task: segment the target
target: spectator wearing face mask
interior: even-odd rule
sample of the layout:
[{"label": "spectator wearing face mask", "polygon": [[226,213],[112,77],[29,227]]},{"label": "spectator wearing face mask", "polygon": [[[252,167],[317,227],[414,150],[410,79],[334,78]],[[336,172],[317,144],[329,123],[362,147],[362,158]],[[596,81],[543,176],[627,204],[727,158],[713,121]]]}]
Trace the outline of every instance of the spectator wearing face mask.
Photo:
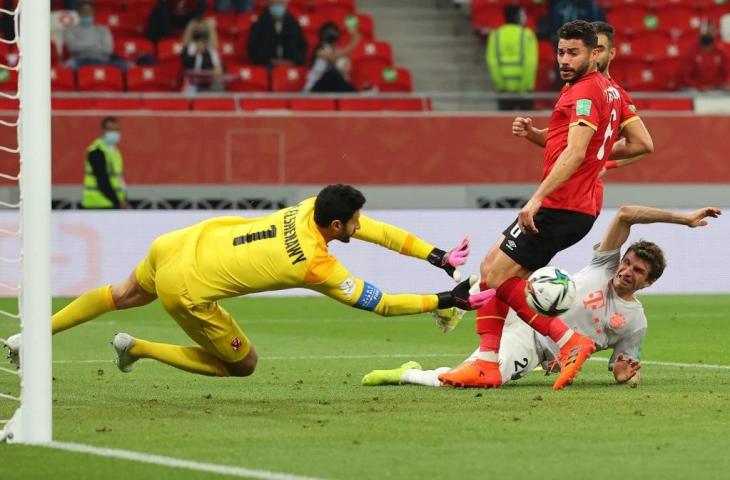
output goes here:
[{"label": "spectator wearing face mask", "polygon": [[200,17],[191,21],[187,28],[183,39],[185,43],[181,56],[182,65],[189,92],[213,90],[222,90],[223,66],[217,48],[217,37],[214,29],[210,23]]},{"label": "spectator wearing face mask", "polygon": [[68,48],[71,58],[67,61],[67,66],[74,69],[87,65],[113,65],[122,68],[126,68],[126,62],[113,56],[113,39],[111,31],[107,26],[94,24],[94,9],[92,3],[88,1],[81,1],[79,8],[79,25],[65,29],[63,35],[64,45]]},{"label": "spectator wearing face mask", "polygon": [[730,92],[730,58],[718,47],[716,33],[713,25],[707,21],[701,25],[698,45],[693,50],[689,52],[683,63],[683,68],[681,75],[683,86],[703,91],[722,89]]},{"label": "spectator wearing face mask", "polygon": [[259,17],[257,21],[252,25],[249,35],[247,48],[249,57],[253,64],[270,68],[278,66],[297,65],[304,65],[306,60],[307,45],[303,30],[294,16],[287,12],[287,0],[270,0],[270,5]]},{"label": "spectator wearing face mask", "polygon": [[349,55],[363,37],[355,27],[351,29],[351,39],[343,49],[337,46],[341,33],[339,27],[333,22],[326,22],[319,28],[319,41],[314,50],[314,58],[304,88],[304,92],[352,92],[357,91],[349,81],[349,75],[352,67]]},{"label": "spectator wearing face mask", "polygon": [[123,176],[123,158],[117,147],[120,140],[119,120],[115,117],[106,117],[101,122],[102,133],[101,137],[96,139],[86,150],[84,183],[81,205],[85,209],[112,209],[127,208],[127,198],[126,187]]}]

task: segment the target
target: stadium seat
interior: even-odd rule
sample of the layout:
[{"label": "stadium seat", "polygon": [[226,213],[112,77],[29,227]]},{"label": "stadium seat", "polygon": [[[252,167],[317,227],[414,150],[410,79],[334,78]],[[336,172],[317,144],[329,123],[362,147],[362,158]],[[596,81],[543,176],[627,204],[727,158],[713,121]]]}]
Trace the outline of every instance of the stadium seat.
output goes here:
[{"label": "stadium seat", "polygon": [[653,65],[654,71],[661,81],[660,84],[660,90],[674,91],[678,89],[681,83],[681,74],[683,62],[683,59],[679,58],[663,58],[655,61]]},{"label": "stadium seat", "polygon": [[327,19],[335,20],[344,15],[355,14],[355,0],[311,0],[311,9],[313,13],[316,13]]},{"label": "stadium seat", "polygon": [[289,108],[293,111],[332,111],[336,110],[336,104],[335,99],[331,98],[293,98],[289,100]]},{"label": "stadium seat", "polygon": [[411,73],[407,68],[399,67],[387,67],[381,71],[377,85],[380,92],[403,92],[408,93],[413,91],[413,83]]},{"label": "stadium seat", "polygon": [[487,34],[493,29],[497,28],[505,23],[504,15],[503,11],[504,7],[504,2],[500,0],[472,0],[471,7],[471,21],[473,29],[483,35]]},{"label": "stadium seat", "polygon": [[377,98],[342,98],[338,100],[338,109],[341,111],[380,111],[385,109],[385,103],[383,99]]},{"label": "stadium seat", "polygon": [[192,100],[192,110],[217,111],[235,111],[237,106],[235,101],[232,97],[220,98],[222,97],[214,98],[199,97]]},{"label": "stadium seat", "polygon": [[374,40],[376,41],[364,41],[358,44],[352,52],[350,56],[354,69],[369,68],[379,66],[381,69],[393,65],[393,55],[391,46],[388,42]]},{"label": "stadium seat", "polygon": [[723,2],[720,0],[700,0],[699,7],[700,17],[708,19],[717,27],[720,23],[723,15],[730,13],[730,6],[727,2]]},{"label": "stadium seat", "polygon": [[148,92],[177,90],[179,87],[177,76],[173,75],[168,68],[152,66],[150,67],[137,67],[128,69],[126,74],[127,80],[127,91],[144,91]]},{"label": "stadium seat", "polygon": [[[667,49],[669,44],[671,44],[671,35],[665,31],[656,30],[652,31],[641,31],[632,36],[631,47],[632,45],[632,56],[629,58],[638,58],[646,60],[652,60],[655,58],[662,58],[667,56]],[[621,48],[626,44],[621,41],[618,55],[625,55]]]},{"label": "stadium seat", "polygon": [[353,86],[359,91],[369,90],[375,87],[379,84],[383,68],[379,65],[373,65],[367,66],[363,67],[360,67],[353,69],[350,80]]},{"label": "stadium seat", "polygon": [[244,41],[243,39],[221,38],[219,42],[219,53],[224,64],[240,64],[247,63],[248,59]]},{"label": "stadium seat", "polygon": [[698,31],[700,24],[700,16],[698,11],[691,5],[684,2],[681,4],[672,4],[656,10],[655,14],[658,20],[658,29],[669,32],[675,35],[678,35],[686,31]]},{"label": "stadium seat", "polygon": [[188,99],[184,98],[144,98],[142,108],[147,110],[160,111],[186,111],[190,109],[190,103]]},{"label": "stadium seat", "polygon": [[13,93],[17,92],[18,88],[18,72],[13,70],[0,69],[0,91]]},{"label": "stadium seat", "polygon": [[235,37],[239,35],[239,24],[235,13],[214,12],[206,13],[205,17],[212,19],[215,24],[215,27],[219,37]]},{"label": "stadium seat", "polygon": [[184,46],[180,40],[176,39],[161,39],[157,46],[157,57],[158,65],[163,66],[174,71],[180,71],[182,67],[181,62],[181,56]]},{"label": "stadium seat", "polygon": [[0,97],[0,110],[5,111],[15,111],[19,110],[19,99],[9,99]]},{"label": "stadium seat", "polygon": [[430,111],[432,107],[430,98],[386,98],[384,101],[384,109],[391,111]]},{"label": "stadium seat", "polygon": [[243,13],[236,16],[236,26],[238,33],[238,38],[247,39],[252,25],[257,19],[258,15],[251,13]]},{"label": "stadium seat", "polygon": [[616,43],[617,57],[625,60],[642,59],[644,53],[640,44],[627,35],[623,35],[616,38]]},{"label": "stadium seat", "polygon": [[75,77],[73,69],[57,66],[53,66],[51,69],[51,87],[52,91],[75,91]]},{"label": "stadium seat", "polygon": [[542,70],[543,68],[547,68],[551,69],[556,63],[556,51],[552,43],[548,40],[540,40],[538,50],[538,69]]},{"label": "stadium seat", "polygon": [[[304,13],[297,16],[297,20],[308,40],[311,37],[318,38],[318,31],[320,27],[325,21],[323,17],[317,14]],[[310,49],[317,43],[308,43]]]},{"label": "stadium seat", "polygon": [[79,68],[77,72],[78,88],[81,91],[122,91],[124,88],[123,77],[121,69],[111,66],[85,66]]},{"label": "stadium seat", "polygon": [[269,110],[288,110],[288,103],[286,99],[282,98],[244,98],[239,101],[239,105],[242,110],[246,111]]},{"label": "stadium seat", "polygon": [[645,7],[640,5],[626,5],[612,11],[608,17],[608,21],[614,26],[619,36],[623,36],[638,31],[650,29],[644,26],[650,11]]},{"label": "stadium seat", "polygon": [[97,110],[139,110],[143,107],[143,102],[141,98],[134,98],[119,97],[115,98],[98,98],[94,99],[94,108]]},{"label": "stadium seat", "polygon": [[268,72],[265,67],[241,65],[228,65],[227,70],[228,74],[232,77],[227,83],[227,91],[250,92],[264,92],[269,91],[269,83]]},{"label": "stadium seat", "polygon": [[276,67],[271,70],[271,90],[274,92],[299,92],[303,89],[308,71],[306,67],[297,67],[279,66],[281,67]]},{"label": "stadium seat", "polygon": [[[310,0],[290,0],[287,6],[287,11],[294,16],[305,15],[303,14],[311,13],[309,8]],[[265,8],[267,2],[257,2],[257,5],[260,4]]]},{"label": "stadium seat", "polygon": [[86,97],[82,98],[61,98],[51,97],[51,106],[53,110],[93,110],[95,107],[94,99]]},{"label": "stadium seat", "polygon": [[123,12],[118,9],[113,11],[95,11],[95,23],[108,26],[114,36],[126,36],[131,37],[143,35],[146,26],[147,18],[133,11],[127,12]]},{"label": "stadium seat", "polygon": [[142,56],[148,57],[148,59],[153,60],[155,56],[155,45],[150,41],[143,38],[123,38],[114,38],[114,53],[121,58],[130,61],[135,62]]}]

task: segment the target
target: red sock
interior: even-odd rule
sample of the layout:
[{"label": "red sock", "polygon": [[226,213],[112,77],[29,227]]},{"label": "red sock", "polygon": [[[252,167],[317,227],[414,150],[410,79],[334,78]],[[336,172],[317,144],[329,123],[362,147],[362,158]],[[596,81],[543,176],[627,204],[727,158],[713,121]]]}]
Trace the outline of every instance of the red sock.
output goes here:
[{"label": "red sock", "polygon": [[557,343],[568,330],[568,326],[558,317],[546,317],[538,314],[530,308],[527,302],[525,292],[527,284],[527,280],[517,277],[511,277],[501,284],[497,291],[496,297],[516,311],[520,318],[534,329],[541,334],[547,336]]},{"label": "red sock", "polygon": [[480,337],[480,352],[489,351],[498,353],[505,319],[509,309],[509,306],[494,297],[485,305],[477,310],[476,315],[476,332]]}]

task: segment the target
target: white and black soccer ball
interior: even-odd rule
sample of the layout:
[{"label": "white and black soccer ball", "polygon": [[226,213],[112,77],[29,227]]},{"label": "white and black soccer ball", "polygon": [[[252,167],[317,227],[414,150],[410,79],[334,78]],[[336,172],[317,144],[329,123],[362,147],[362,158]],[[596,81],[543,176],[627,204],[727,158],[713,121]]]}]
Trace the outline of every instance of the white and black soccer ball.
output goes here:
[{"label": "white and black soccer ball", "polygon": [[551,266],[547,266],[539,269],[532,273],[528,279],[528,285],[526,291],[527,302],[531,308],[540,314],[551,317],[557,316],[565,312],[572,306],[576,296],[576,289],[575,284],[570,275],[565,271],[557,267]]}]

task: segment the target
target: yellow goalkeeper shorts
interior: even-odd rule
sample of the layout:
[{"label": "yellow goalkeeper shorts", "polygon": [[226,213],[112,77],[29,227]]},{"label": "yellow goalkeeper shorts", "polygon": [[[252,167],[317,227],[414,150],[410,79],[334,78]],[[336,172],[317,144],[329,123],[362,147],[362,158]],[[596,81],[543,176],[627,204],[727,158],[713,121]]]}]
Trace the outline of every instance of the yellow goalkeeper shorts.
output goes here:
[{"label": "yellow goalkeeper shorts", "polygon": [[184,270],[190,266],[181,250],[187,236],[196,226],[164,234],[153,241],[147,255],[136,267],[135,274],[138,284],[145,290],[151,293],[156,293],[162,305],[189,337],[210,353],[226,363],[234,363],[243,359],[250,351],[251,343],[232,316],[216,302],[194,303],[190,295],[184,277]]}]

